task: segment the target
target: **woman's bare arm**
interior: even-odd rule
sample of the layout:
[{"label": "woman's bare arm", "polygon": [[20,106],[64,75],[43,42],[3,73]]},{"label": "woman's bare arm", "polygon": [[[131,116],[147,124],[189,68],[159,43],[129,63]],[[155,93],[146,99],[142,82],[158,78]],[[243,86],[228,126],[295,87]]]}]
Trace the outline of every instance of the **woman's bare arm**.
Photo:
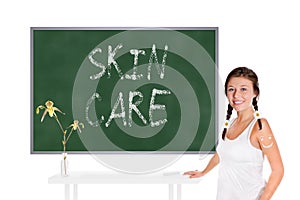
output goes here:
[{"label": "woman's bare arm", "polygon": [[277,143],[270,127],[266,119],[261,119],[262,123],[262,130],[257,131],[256,136],[256,138],[259,144],[261,149],[266,156],[269,162],[271,169],[271,173],[267,182],[267,184],[261,197],[260,200],[270,200],[279,185],[283,177],[284,173],[284,168],[279,149]]},{"label": "woman's bare arm", "polygon": [[219,157],[217,153],[216,152],[209,162],[205,169],[202,171],[194,170],[196,171],[188,171],[183,174],[185,175],[189,175],[190,178],[198,178],[204,176],[206,174],[216,166],[219,162]]}]

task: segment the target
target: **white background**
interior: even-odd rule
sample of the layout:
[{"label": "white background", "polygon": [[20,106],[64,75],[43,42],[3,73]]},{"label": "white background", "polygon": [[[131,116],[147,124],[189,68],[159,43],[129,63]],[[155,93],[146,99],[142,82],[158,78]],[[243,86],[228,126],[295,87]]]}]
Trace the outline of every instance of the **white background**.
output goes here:
[{"label": "white background", "polygon": [[[61,27],[149,27],[219,27],[219,62],[220,74],[223,81],[229,71],[238,66],[247,66],[255,70],[260,78],[261,97],[258,105],[260,110],[270,123],[280,148],[285,167],[285,177],[272,199],[281,200],[287,197],[298,198],[298,188],[295,184],[299,179],[298,153],[300,135],[298,126],[299,122],[299,48],[300,44],[299,7],[295,1],[204,1],[159,1],[155,0],[143,1],[61,1],[56,0],[48,1],[12,1],[1,2],[0,10],[1,34],[0,41],[1,57],[1,151],[0,178],[1,186],[0,199],[63,199],[63,187],[59,185],[49,185],[47,181],[48,177],[59,172],[59,163],[62,155],[30,155],[30,27],[42,26]],[[79,199],[124,199],[139,200],[168,199],[167,186],[163,185],[87,185],[79,188]],[[183,190],[183,199],[187,200],[200,199],[210,200],[215,199],[217,176],[217,167],[197,185],[184,185]],[[70,170],[109,170],[101,165],[88,155],[70,155]],[[201,159],[195,155],[187,155],[166,170],[186,170],[203,169],[211,156]],[[269,170],[266,162],[266,177]]]}]

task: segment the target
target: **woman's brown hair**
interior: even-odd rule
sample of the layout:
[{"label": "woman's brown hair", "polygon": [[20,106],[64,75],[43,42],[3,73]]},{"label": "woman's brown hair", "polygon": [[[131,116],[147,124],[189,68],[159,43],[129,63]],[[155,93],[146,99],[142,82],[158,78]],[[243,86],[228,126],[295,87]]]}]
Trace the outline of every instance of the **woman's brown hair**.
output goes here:
[{"label": "woman's brown hair", "polygon": [[[227,97],[227,95],[228,83],[232,77],[242,77],[246,78],[252,82],[254,91],[255,92],[257,96],[253,98],[252,104],[255,111],[258,111],[257,99],[260,93],[259,87],[258,78],[255,72],[252,70],[246,67],[240,67],[233,69],[228,75],[225,82],[225,93]],[[229,120],[231,116],[233,108],[232,107],[229,103],[228,105],[226,119],[227,120]],[[224,141],[227,130],[227,128],[225,127],[222,134],[222,138]],[[258,118],[259,129],[261,130],[262,128],[261,120],[259,119]]]}]

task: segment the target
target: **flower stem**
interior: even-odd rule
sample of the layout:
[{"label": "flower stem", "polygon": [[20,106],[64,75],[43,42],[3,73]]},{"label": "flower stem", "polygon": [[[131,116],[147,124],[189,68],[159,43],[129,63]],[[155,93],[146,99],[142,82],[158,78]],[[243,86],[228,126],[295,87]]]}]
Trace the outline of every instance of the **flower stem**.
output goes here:
[{"label": "flower stem", "polygon": [[[66,167],[67,163],[66,165],[66,159],[64,159],[64,174],[67,175],[67,165]],[[65,156],[65,158],[66,158],[66,157]]]},{"label": "flower stem", "polygon": [[70,137],[73,132],[73,130],[72,128],[66,140],[66,144],[67,143]]},{"label": "flower stem", "polygon": [[54,116],[60,128],[64,135],[65,130],[64,132],[64,130],[57,116],[56,115]]},{"label": "flower stem", "polygon": [[66,139],[66,132],[64,132],[63,135],[64,135],[63,138],[63,150],[65,154],[66,151],[66,142],[67,144]]},{"label": "flower stem", "polygon": [[63,150],[65,154],[66,150],[66,142],[67,144],[66,136],[66,132],[63,128],[57,116],[55,114],[54,117],[56,120],[63,134]]},{"label": "flower stem", "polygon": [[64,176],[65,176],[69,175],[67,173],[67,157],[66,153],[63,153],[63,162],[62,160],[63,164],[62,162],[63,165],[62,168],[63,166],[62,171]]}]

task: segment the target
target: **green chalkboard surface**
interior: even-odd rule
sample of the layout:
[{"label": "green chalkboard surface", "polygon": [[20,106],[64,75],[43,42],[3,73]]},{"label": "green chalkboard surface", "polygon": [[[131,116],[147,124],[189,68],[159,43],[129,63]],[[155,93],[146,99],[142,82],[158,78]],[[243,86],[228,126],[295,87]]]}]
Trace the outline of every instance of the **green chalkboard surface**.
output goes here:
[{"label": "green chalkboard surface", "polygon": [[[66,150],[71,153],[75,152],[114,152],[118,153],[127,152],[194,153],[215,151],[215,146],[217,139],[217,116],[216,112],[217,98],[217,82],[218,28],[52,28],[36,27],[31,29],[31,101],[32,105],[31,124],[31,153],[57,153],[63,150],[64,131],[67,130],[66,138],[72,130],[71,136],[67,139]],[[45,111],[47,111],[42,121],[41,120]],[[74,124],[74,120],[78,120],[78,124]],[[60,110],[50,110],[56,107]],[[50,106],[49,101],[55,103]],[[54,116],[49,115],[54,111]],[[35,113],[38,107],[39,113]]]}]

